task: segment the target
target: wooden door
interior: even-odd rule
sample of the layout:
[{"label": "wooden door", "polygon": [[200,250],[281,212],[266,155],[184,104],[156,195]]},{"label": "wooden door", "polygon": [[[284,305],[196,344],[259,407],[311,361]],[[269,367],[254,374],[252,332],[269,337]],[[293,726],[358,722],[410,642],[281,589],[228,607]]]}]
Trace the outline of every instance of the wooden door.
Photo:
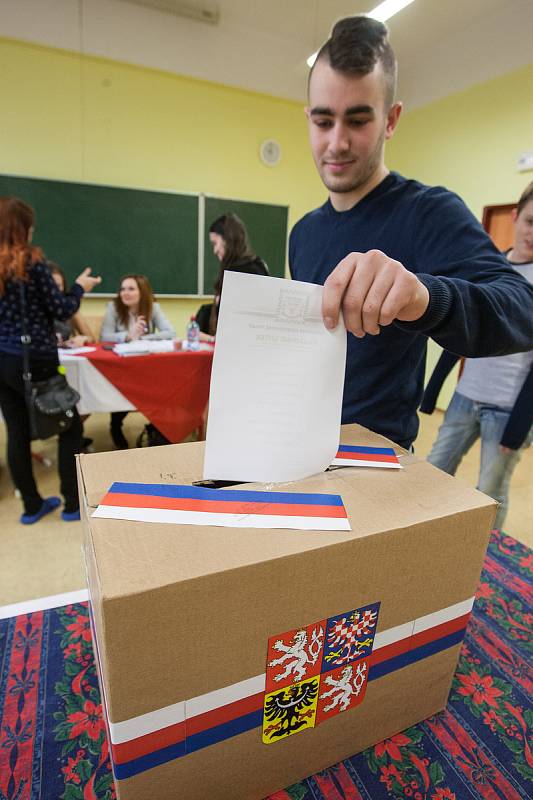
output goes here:
[{"label": "wooden door", "polygon": [[512,217],[512,211],[516,208],[516,204],[503,204],[499,205],[485,206],[483,211],[482,224],[485,229],[495,244],[501,251],[505,251],[512,247],[514,240],[514,223]]}]

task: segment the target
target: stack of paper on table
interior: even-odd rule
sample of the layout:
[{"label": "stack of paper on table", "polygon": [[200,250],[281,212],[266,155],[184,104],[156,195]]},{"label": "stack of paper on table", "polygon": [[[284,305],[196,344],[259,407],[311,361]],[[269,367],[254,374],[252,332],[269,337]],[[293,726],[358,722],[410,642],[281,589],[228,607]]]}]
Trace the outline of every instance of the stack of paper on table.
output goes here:
[{"label": "stack of paper on table", "polygon": [[165,353],[174,351],[174,342],[171,340],[139,340],[131,342],[119,343],[113,347],[113,351],[117,354],[123,356],[127,356],[154,353]]}]

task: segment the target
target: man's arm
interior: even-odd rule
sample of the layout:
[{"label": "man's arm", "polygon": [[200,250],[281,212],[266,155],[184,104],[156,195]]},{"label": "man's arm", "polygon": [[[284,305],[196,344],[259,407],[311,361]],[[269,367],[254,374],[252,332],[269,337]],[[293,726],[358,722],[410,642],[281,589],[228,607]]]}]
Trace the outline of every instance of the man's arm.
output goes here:
[{"label": "man's arm", "polygon": [[446,350],[468,357],[499,355],[533,349],[533,287],[509,266],[478,223],[459,198],[443,189],[429,189],[412,213],[412,263],[410,269],[377,250],[366,253],[351,253],[337,265],[324,284],[323,317],[327,327],[335,327],[341,310],[347,328],[357,336],[378,335],[380,326],[393,323],[407,330],[413,330],[430,336]]}]

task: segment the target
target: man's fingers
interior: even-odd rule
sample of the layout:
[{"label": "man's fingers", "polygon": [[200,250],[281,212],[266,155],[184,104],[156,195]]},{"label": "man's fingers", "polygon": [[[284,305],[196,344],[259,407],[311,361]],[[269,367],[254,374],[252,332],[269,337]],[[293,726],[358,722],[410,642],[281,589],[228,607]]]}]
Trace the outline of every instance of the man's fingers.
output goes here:
[{"label": "man's fingers", "polygon": [[396,318],[406,321],[418,320],[425,311],[429,302],[429,292],[413,273],[405,269],[401,263],[390,258],[380,251],[374,250],[365,253],[351,253],[337,265],[324,284],[322,311],[325,325],[331,329],[337,326],[340,308],[342,310],[346,329],[359,338],[366,334],[377,335],[380,331],[380,326],[390,325]]},{"label": "man's fingers", "polygon": [[379,317],[379,324],[385,326],[391,324],[397,317],[399,312],[409,303],[412,293],[412,286],[406,286],[404,281],[400,279],[394,282],[391,286],[389,291],[382,304]]},{"label": "man's fingers", "polygon": [[383,322],[381,312],[383,304],[387,297],[394,282],[394,276],[386,271],[382,271],[376,275],[365,297],[362,308],[362,325],[364,332],[372,335],[376,335],[380,333],[380,324],[390,324],[387,322]]},{"label": "man's fingers", "polygon": [[322,314],[325,326],[329,329],[335,329],[338,323],[339,314],[344,294],[356,268],[357,253],[352,253],[341,261],[328,277],[324,285],[322,308]]},{"label": "man's fingers", "polygon": [[346,328],[357,337],[362,337],[366,333],[363,317],[363,308],[368,294],[372,286],[374,280],[374,276],[371,264],[362,257],[355,270],[343,298],[342,305],[343,315]]},{"label": "man's fingers", "polygon": [[355,270],[343,298],[342,307],[346,328],[356,336],[360,338],[367,333],[375,335],[380,332],[378,324],[381,306],[394,280],[395,270],[394,263],[380,251],[374,250],[363,254],[358,254]]}]

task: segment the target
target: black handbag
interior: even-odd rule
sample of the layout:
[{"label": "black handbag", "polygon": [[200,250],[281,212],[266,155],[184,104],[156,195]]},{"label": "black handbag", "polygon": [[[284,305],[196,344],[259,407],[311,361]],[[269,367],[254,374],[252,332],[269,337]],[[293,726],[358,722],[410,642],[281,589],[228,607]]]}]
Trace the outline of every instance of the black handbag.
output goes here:
[{"label": "black handbag", "polygon": [[58,373],[43,381],[32,381],[29,346],[32,341],[27,329],[25,293],[25,285],[21,280],[20,285],[22,332],[21,338],[23,359],[23,375],[26,403],[28,409],[32,439],[45,439],[68,430],[72,424],[75,416],[75,408],[80,399],[80,395],[68,383],[64,374]]}]

